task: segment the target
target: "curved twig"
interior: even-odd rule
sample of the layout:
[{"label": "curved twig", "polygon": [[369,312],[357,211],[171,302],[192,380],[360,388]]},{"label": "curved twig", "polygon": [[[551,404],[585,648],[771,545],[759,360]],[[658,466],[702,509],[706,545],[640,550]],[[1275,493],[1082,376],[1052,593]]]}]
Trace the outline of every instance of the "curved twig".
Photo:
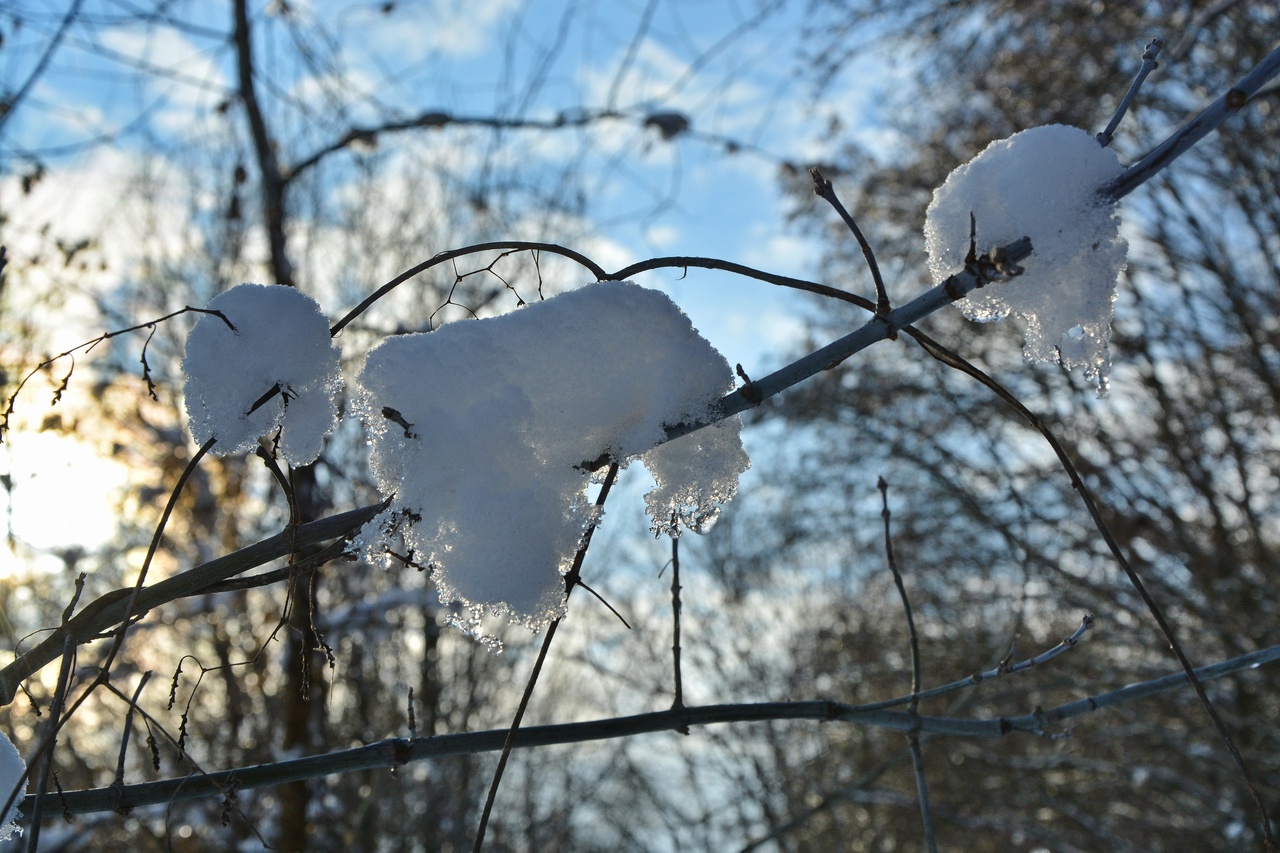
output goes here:
[{"label": "curved twig", "polygon": [[[480,853],[495,800],[511,751],[517,743],[521,724],[561,618],[556,618],[549,625],[512,722],[506,734],[500,755],[482,811],[473,847],[474,853]],[[575,554],[572,566],[565,576],[566,599],[580,582],[580,572],[595,529],[594,525],[587,528]],[[595,502],[595,507],[598,512],[603,508],[618,473],[619,465],[615,462],[609,468]]]},{"label": "curved twig", "polygon": [[457,258],[486,251],[503,250],[525,250],[559,255],[574,261],[588,270],[600,281],[608,277],[603,268],[585,255],[557,244],[532,241],[495,241],[442,252],[402,273],[380,287],[333,325],[330,330],[331,336],[335,336],[344,328],[377,301],[401,284],[429,269]]}]

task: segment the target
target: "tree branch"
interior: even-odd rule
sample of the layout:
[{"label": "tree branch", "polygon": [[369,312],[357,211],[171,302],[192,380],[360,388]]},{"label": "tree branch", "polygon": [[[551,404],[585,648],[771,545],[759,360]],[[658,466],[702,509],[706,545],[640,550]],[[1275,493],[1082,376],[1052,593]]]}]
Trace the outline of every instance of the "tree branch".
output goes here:
[{"label": "tree branch", "polygon": [[284,229],[285,185],[255,89],[251,37],[246,0],[234,0],[234,29],[233,40],[236,52],[239,94],[249,124],[260,173],[263,214],[270,252],[271,271],[278,284],[294,285],[292,266],[287,253],[287,237]]},{"label": "tree branch", "polygon": [[1257,66],[1219,98],[1137,163],[1132,165],[1101,190],[1101,196],[1111,201],[1117,201],[1132,192],[1192,147],[1207,134],[1216,129],[1247,104],[1249,100],[1259,89],[1280,72],[1280,46],[1268,54]]},{"label": "tree branch", "polygon": [[53,56],[56,52],[71,25],[79,13],[83,0],[74,0],[61,22],[59,27],[45,47],[43,55],[22,85],[10,96],[0,103],[0,129],[1,131],[18,106],[46,69]]},{"label": "tree branch", "polygon": [[[680,730],[681,726],[706,726],[716,724],[792,720],[839,722],[906,732],[917,726],[920,732],[971,738],[1000,738],[1016,732],[1044,735],[1051,726],[1107,708],[1116,707],[1176,690],[1188,684],[1186,674],[1181,672],[1064,704],[1050,710],[993,719],[970,719],[924,716],[820,700],[692,706],[636,715],[565,724],[521,728],[514,742],[516,749],[624,738],[649,733]],[[108,811],[222,795],[229,784],[243,790],[368,769],[399,767],[414,761],[445,756],[501,751],[509,732],[503,729],[411,739],[388,739],[358,748],[251,767],[139,784],[121,789],[110,787],[64,793],[67,812],[77,814]],[[1195,670],[1200,681],[1208,681],[1280,660],[1280,644]],[[29,814],[33,797],[27,796],[20,807]]]},{"label": "tree branch", "polygon": [[1113,139],[1113,135],[1132,103],[1147,76],[1159,66],[1157,58],[1164,45],[1161,39],[1157,38],[1151,40],[1146,46],[1142,57],[1143,63],[1139,71],[1122,100],[1111,120],[1102,132],[1095,136],[1103,147],[1108,147]]},{"label": "tree branch", "polygon": [[101,596],[62,626],[54,630],[39,644],[0,670],[0,707],[12,701],[21,682],[63,654],[64,641],[69,637],[77,645],[91,642],[120,624],[127,614],[132,618],[139,618],[151,609],[175,599],[203,592],[206,588],[302,548],[350,535],[388,506],[385,502],[321,519],[284,532],[139,590],[133,608],[129,601],[134,588],[119,589]]},{"label": "tree branch", "polygon": [[1018,274],[1017,263],[1030,256],[1033,247],[1026,237],[1007,246],[994,250],[973,267],[956,274],[902,306],[884,315],[878,315],[859,329],[752,383],[750,397],[741,388],[722,397],[711,416],[701,420],[666,427],[666,441],[672,440],[744,411],[818,373],[835,367],[853,355],[875,343],[890,338],[919,320],[965,296],[973,290]]}]

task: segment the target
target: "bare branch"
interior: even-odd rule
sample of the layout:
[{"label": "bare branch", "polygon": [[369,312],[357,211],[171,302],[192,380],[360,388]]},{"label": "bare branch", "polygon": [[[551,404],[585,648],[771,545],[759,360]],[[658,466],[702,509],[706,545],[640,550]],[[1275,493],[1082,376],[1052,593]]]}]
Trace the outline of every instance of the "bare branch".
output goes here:
[{"label": "bare branch", "polygon": [[704,420],[670,426],[666,430],[666,441],[672,440],[744,411],[818,373],[835,367],[856,353],[905,329],[921,319],[963,297],[973,290],[1016,274],[1016,263],[1030,256],[1033,247],[1028,239],[1024,238],[1007,246],[993,251],[984,257],[982,266],[960,272],[906,304],[882,316],[878,316],[859,329],[752,383],[754,403],[741,388],[722,397],[712,417]]},{"label": "bare branch", "polygon": [[120,624],[128,614],[137,619],[153,608],[178,598],[201,593],[214,585],[268,562],[286,556],[295,548],[302,548],[351,535],[389,505],[384,502],[321,519],[284,532],[139,590],[135,607],[129,609],[128,600],[133,592],[133,588],[119,589],[98,598],[65,624],[52,632],[43,642],[0,670],[0,707],[12,701],[22,681],[62,655],[64,642],[68,637],[77,645],[92,641]]},{"label": "bare branch", "polygon": [[[921,683],[921,663],[918,638],[911,606],[893,549],[890,523],[891,515],[888,503],[888,482],[879,476],[877,485],[882,497],[882,514],[886,559],[904,610],[908,632],[912,670],[911,696],[908,705],[908,714],[918,715],[919,694]],[[918,728],[907,732],[908,743],[916,782],[918,802],[920,808],[926,848],[931,853],[937,853],[937,842],[924,767],[921,741]]]},{"label": "bare branch", "polygon": [[74,0],[54,34],[45,47],[42,56],[24,82],[13,94],[6,97],[0,104],[0,130],[2,130],[21,102],[44,72],[53,56],[57,51],[70,26],[78,16],[83,0]]},{"label": "bare branch", "polygon": [[1113,134],[1126,113],[1147,76],[1159,66],[1157,58],[1165,43],[1160,39],[1156,38],[1147,44],[1142,57],[1143,63],[1131,86],[1122,99],[1113,117],[1104,130],[1095,136],[1103,147],[1108,147],[1113,139]]},{"label": "bare branch", "polygon": [[[913,715],[821,700],[693,706],[637,715],[573,723],[522,728],[514,740],[515,749],[614,739],[664,731],[679,731],[681,726],[788,720],[812,720],[826,723],[839,722],[906,732],[918,725],[921,732],[972,738],[1001,738],[1015,732],[1045,735],[1047,726],[1180,689],[1188,683],[1182,672],[1078,700],[1049,710],[992,719],[967,719]],[[122,793],[110,787],[65,793],[69,813],[82,814],[223,795],[226,786],[233,783],[243,790],[361,770],[402,766],[410,762],[445,756],[501,751],[510,731],[503,729],[411,739],[389,739],[353,749],[251,767],[128,786]],[[1280,644],[1195,670],[1200,681],[1209,681],[1280,660]],[[29,814],[32,802],[30,795],[19,807]]]},{"label": "bare branch", "polygon": [[830,181],[825,178],[817,168],[810,168],[810,174],[814,183],[814,193],[829,203],[841,217],[856,239],[867,263],[873,279],[876,293],[876,314],[880,316],[887,315],[892,308],[882,276],[872,248],[853,218],[837,196]]},{"label": "bare branch", "polygon": [[1137,163],[1132,165],[1101,190],[1100,195],[1112,201],[1118,201],[1158,173],[1246,105],[1263,86],[1280,72],[1280,47],[1276,47],[1257,66],[1219,98]]},{"label": "bare branch", "polygon": [[[550,623],[531,672],[511,725],[506,734],[501,753],[483,808],[474,842],[473,853],[479,853],[482,849],[487,827],[509,756],[519,737],[521,724],[561,618],[557,618]],[[575,554],[572,566],[565,576],[566,599],[579,583],[580,572],[595,529],[593,525],[587,528]],[[615,462],[609,468],[595,502],[597,512],[602,509],[619,471],[619,465]]]}]

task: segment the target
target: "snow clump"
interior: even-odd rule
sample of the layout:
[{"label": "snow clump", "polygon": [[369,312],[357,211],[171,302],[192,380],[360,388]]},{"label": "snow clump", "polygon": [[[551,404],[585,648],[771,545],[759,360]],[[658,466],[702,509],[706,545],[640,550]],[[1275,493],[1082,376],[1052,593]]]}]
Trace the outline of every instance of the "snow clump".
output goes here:
[{"label": "snow clump", "polygon": [[[19,783],[26,771],[26,764],[15,746],[7,736],[0,735],[0,802],[7,798],[19,787]],[[24,781],[13,805],[7,814],[0,818],[0,841],[11,839],[16,834],[20,834],[22,830],[17,821],[20,815],[18,805],[24,797],[28,786]]]},{"label": "snow clump", "polygon": [[925,236],[932,279],[938,284],[963,268],[970,243],[970,213],[976,224],[976,248],[980,254],[1028,235],[1034,252],[1024,263],[1025,274],[971,293],[958,303],[967,317],[977,321],[994,321],[1014,312],[1028,322],[1023,356],[1028,360],[1057,362],[1068,368],[1082,366],[1101,394],[1106,394],[1110,364],[1108,345],[1117,278],[1126,263],[1127,243],[1120,235],[1115,203],[1099,197],[1099,189],[1124,171],[1115,154],[1083,130],[1063,125],[1050,125],[1027,130],[991,144],[974,159],[954,170],[935,192],[926,216]]},{"label": "snow clump", "polygon": [[433,332],[391,337],[370,351],[360,376],[354,407],[369,427],[372,468],[383,494],[393,497],[389,508],[367,525],[352,547],[368,558],[384,557],[401,535],[412,559],[430,566],[443,602],[461,602],[467,613],[456,624],[477,637],[484,614],[504,615],[535,630],[565,613],[565,577],[584,534],[597,521],[585,493],[590,480],[603,474],[602,461],[640,457],[659,484],[645,498],[656,529],[676,535],[681,525],[702,531],[713,523],[721,505],[736,493],[739,474],[750,466],[740,440],[741,420],[736,416],[662,445],[665,426],[709,417],[718,398],[734,386],[728,365],[666,295],[626,282],[599,282],[495,318],[452,322]]},{"label": "snow clump", "polygon": [[203,314],[188,335],[183,365],[186,380],[184,392],[192,436],[199,445],[216,437],[215,454],[222,455],[249,450],[262,438],[279,434],[277,451],[291,466],[307,465],[319,456],[325,436],[333,429],[337,418],[337,394],[341,386],[338,347],[332,343],[327,320],[315,301],[292,286],[241,284],[213,298],[207,308],[223,315]]}]

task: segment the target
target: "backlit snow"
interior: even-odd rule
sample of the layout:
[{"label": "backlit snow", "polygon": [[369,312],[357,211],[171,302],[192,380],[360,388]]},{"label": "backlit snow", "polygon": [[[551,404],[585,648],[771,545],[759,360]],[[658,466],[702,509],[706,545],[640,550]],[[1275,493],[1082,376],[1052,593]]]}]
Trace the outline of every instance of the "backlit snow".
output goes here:
[{"label": "backlit snow", "polygon": [[927,213],[925,232],[931,275],[937,283],[963,268],[970,241],[970,212],[975,216],[977,252],[1006,245],[1025,235],[1031,238],[1034,254],[1024,262],[1024,275],[974,291],[958,303],[968,318],[979,321],[997,320],[1012,312],[1024,317],[1027,327],[1024,355],[1029,360],[1058,362],[1068,368],[1080,366],[1105,394],[1110,364],[1108,345],[1116,281],[1125,263],[1127,243],[1120,235],[1115,203],[1100,200],[1097,190],[1124,170],[1113,152],[1084,131],[1059,124],[1030,129],[993,143],[971,161],[954,170],[935,192]]},{"label": "backlit snow", "polygon": [[659,483],[646,499],[656,530],[705,529],[737,488],[738,475],[750,465],[740,442],[737,416],[662,446],[665,426],[705,417],[734,382],[728,365],[666,295],[625,282],[600,282],[491,319],[455,321],[433,332],[389,338],[369,352],[353,406],[369,427],[372,466],[383,494],[394,497],[389,510],[368,525],[355,545],[372,559],[395,547],[408,547],[415,561],[430,565],[443,600],[462,602],[470,616],[464,627],[477,634],[483,613],[500,613],[535,629],[564,613],[564,576],[585,531],[595,520],[585,493],[591,477],[588,463],[608,457],[623,463],[639,455]]},{"label": "backlit snow", "polygon": [[[220,311],[235,328],[231,328],[220,317],[203,314],[188,335],[183,365],[186,382],[184,392],[192,437],[199,444],[216,437],[214,453],[222,455],[251,449],[261,437],[273,441],[280,428],[278,452],[291,466],[309,464],[319,456],[324,438],[332,429],[337,419],[336,396],[341,385],[338,348],[331,341],[328,322],[315,301],[295,288],[279,285],[241,284],[213,298],[207,309]],[[278,392],[250,414],[251,407],[274,389]]]}]

